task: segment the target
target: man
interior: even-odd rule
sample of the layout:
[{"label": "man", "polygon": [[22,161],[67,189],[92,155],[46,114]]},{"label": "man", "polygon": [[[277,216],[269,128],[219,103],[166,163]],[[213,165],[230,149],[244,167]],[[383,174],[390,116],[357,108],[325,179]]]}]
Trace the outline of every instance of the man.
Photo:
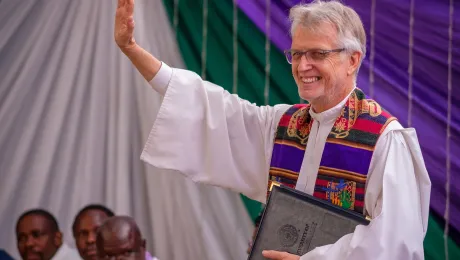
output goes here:
[{"label": "man", "polygon": [[347,209],[368,216],[372,219],[368,226],[358,226],[354,232],[343,237],[334,244],[319,247],[301,257],[284,252],[264,251],[263,255],[269,259],[295,260],[300,259],[423,259],[423,240],[426,232],[430,191],[431,186],[414,129],[405,129],[375,101],[366,98],[364,93],[356,87],[356,76],[366,52],[366,36],[361,20],[355,11],[337,1],[318,1],[293,7],[290,12],[292,41],[291,49],[285,52],[298,88],[299,96],[310,104],[266,106],[259,107],[225,91],[220,87],[204,81],[195,73],[178,69],[172,69],[141,48],[134,39],[133,0],[119,0],[115,22],[115,40],[122,51],[157,92],[164,96],[161,107],[141,157],[146,162],[156,167],[177,170],[195,181],[229,188],[261,202],[266,202],[267,189],[274,181],[290,186]]},{"label": "man", "polygon": [[97,230],[102,224],[105,220],[115,215],[111,210],[102,205],[92,204],[87,206],[80,210],[76,216],[74,221],[72,227],[73,234],[78,251],[80,255],[83,260],[97,260],[96,236]]},{"label": "man", "polygon": [[158,260],[146,252],[146,241],[142,237],[142,235],[136,223],[131,217],[123,216],[116,216],[110,218],[104,222],[104,224],[99,228],[96,241],[98,254],[101,260],[114,257],[123,256],[123,259],[144,260]]},{"label": "man", "polygon": [[19,218],[16,225],[17,245],[19,252],[23,260],[67,260],[80,259],[77,252],[63,243],[63,236],[60,230],[57,222],[54,216],[46,210],[40,209],[32,209],[22,214]]}]

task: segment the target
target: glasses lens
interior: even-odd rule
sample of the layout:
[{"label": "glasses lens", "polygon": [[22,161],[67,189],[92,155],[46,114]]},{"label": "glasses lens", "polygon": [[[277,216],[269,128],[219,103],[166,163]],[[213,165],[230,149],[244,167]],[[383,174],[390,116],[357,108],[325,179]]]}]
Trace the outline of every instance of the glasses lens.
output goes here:
[{"label": "glasses lens", "polygon": [[289,64],[292,64],[292,55],[291,51],[286,51],[285,54],[287,60]]}]

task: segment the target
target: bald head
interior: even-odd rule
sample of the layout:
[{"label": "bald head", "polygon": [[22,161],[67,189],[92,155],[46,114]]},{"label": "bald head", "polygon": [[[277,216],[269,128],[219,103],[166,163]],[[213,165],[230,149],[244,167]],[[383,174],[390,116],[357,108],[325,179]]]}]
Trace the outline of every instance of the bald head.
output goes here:
[{"label": "bald head", "polygon": [[102,226],[98,229],[96,244],[99,257],[109,257],[122,255],[126,259],[145,260],[145,242],[137,225],[131,217],[123,216],[115,216],[106,220]]}]

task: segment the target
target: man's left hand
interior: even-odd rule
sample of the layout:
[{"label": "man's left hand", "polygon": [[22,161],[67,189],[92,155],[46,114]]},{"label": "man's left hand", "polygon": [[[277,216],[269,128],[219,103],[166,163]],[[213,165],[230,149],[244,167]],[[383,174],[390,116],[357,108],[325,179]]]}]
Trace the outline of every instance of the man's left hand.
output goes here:
[{"label": "man's left hand", "polygon": [[270,250],[264,250],[262,253],[262,255],[266,258],[274,260],[300,260],[300,256],[295,255],[287,253],[288,252],[282,252]]}]

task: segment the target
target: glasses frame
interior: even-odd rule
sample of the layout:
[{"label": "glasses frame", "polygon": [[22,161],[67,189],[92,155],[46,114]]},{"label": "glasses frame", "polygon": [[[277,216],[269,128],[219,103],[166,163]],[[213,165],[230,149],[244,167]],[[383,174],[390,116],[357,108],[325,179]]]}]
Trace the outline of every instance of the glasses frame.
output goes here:
[{"label": "glasses frame", "polygon": [[288,54],[292,56],[291,52],[293,51],[301,53],[300,60],[302,56],[304,56],[309,60],[308,56],[306,56],[308,53],[313,52],[318,52],[318,51],[328,55],[331,53],[337,53],[347,50],[344,48],[340,48],[336,49],[327,50],[321,49],[314,49],[303,51],[299,50],[291,49],[284,50],[285,57],[288,63],[292,65],[292,61],[293,60],[289,61]]}]

